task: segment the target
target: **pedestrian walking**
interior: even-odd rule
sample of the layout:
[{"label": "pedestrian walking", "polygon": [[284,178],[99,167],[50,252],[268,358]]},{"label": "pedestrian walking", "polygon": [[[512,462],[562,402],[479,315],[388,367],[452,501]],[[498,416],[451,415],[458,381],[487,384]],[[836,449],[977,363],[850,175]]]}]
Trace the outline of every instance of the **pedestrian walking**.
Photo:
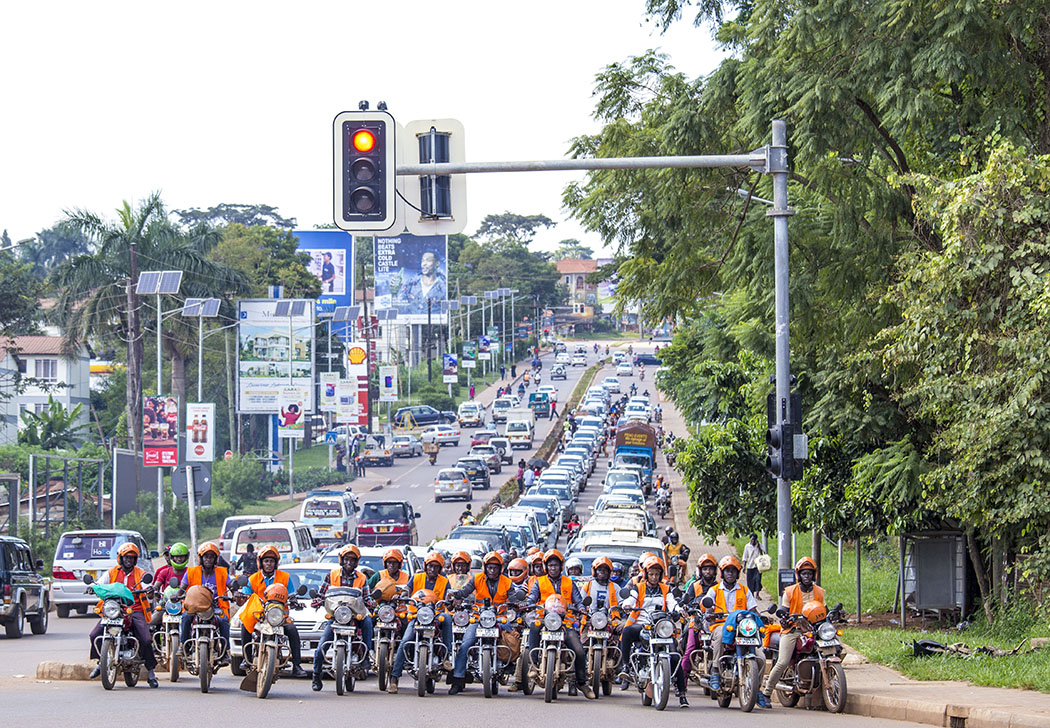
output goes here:
[{"label": "pedestrian walking", "polygon": [[551,406],[549,416],[549,420],[554,418],[558,416],[556,408],[556,404],[557,405],[556,401],[552,399],[551,402]]},{"label": "pedestrian walking", "polygon": [[501,380],[506,378],[506,366],[501,364],[500,368],[500,372]]},{"label": "pedestrian walking", "polygon": [[470,400],[474,400],[475,396],[475,385],[471,384],[469,388],[469,396]]},{"label": "pedestrian walking", "polygon": [[517,367],[516,364],[512,364],[511,367],[511,378],[512,380],[516,379],[516,371]]},{"label": "pedestrian walking", "polygon": [[516,475],[517,482],[518,486],[518,491],[520,495],[524,491],[524,464],[519,464]]},{"label": "pedestrian walking", "polygon": [[757,558],[764,553],[759,543],[757,534],[752,533],[749,538],[749,542],[745,546],[742,559],[745,567],[748,590],[757,596],[760,592],[762,587],[761,573],[757,566]]}]

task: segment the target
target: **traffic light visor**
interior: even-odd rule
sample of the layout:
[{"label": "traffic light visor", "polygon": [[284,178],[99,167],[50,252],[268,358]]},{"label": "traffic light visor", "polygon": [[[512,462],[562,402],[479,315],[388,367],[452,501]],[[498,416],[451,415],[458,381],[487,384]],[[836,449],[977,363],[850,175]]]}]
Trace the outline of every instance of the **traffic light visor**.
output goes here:
[{"label": "traffic light visor", "polygon": [[374,149],[376,141],[373,133],[366,129],[360,129],[353,134],[352,139],[352,145],[357,152],[364,153],[370,152]]}]

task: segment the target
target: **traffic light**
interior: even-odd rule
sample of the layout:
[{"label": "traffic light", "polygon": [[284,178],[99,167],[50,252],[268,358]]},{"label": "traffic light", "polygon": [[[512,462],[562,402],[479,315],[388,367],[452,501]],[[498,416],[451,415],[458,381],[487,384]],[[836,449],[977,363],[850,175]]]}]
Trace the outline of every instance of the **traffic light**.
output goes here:
[{"label": "traffic light", "polygon": [[[406,201],[405,224],[408,231],[414,235],[455,234],[464,231],[467,221],[466,174],[424,175],[415,178],[408,178],[404,187]],[[456,163],[465,161],[464,129],[462,123],[454,119],[424,119],[409,122],[404,125],[402,160],[407,164]]]},{"label": "traffic light", "polygon": [[333,124],[334,138],[334,220],[337,227],[351,232],[383,231],[394,227],[396,208],[396,122],[387,111],[344,111],[336,116]]},{"label": "traffic light", "polygon": [[792,480],[793,458],[793,425],[789,423],[782,423],[768,428],[766,433],[767,453],[765,464],[766,471],[774,478],[780,477],[786,480]]}]

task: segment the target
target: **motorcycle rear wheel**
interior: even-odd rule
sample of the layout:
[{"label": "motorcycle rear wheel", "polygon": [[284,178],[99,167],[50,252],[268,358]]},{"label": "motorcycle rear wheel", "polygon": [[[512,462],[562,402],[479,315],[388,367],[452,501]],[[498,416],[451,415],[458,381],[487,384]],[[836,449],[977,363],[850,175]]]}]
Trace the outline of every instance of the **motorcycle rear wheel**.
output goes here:
[{"label": "motorcycle rear wheel", "polygon": [[422,643],[419,646],[416,657],[417,670],[416,671],[416,688],[418,697],[424,697],[427,692],[427,686],[430,663],[429,646]]},{"label": "motorcycle rear wheel", "polygon": [[258,698],[262,699],[266,698],[272,686],[276,670],[276,646],[273,644],[267,644],[263,649],[262,658],[262,667],[258,678],[256,694]]},{"label": "motorcycle rear wheel", "polygon": [[381,692],[386,692],[390,670],[391,669],[389,657],[389,645],[385,643],[381,643],[378,648],[377,661],[378,687]]},{"label": "motorcycle rear wheel", "polygon": [[210,645],[207,641],[198,643],[197,658],[198,671],[201,693],[207,693],[210,688],[211,670],[212,668],[210,660]]},{"label": "motorcycle rear wheel", "polygon": [[123,671],[123,678],[126,686],[134,688],[138,682],[140,674],[140,669],[136,667],[134,668],[130,668]]},{"label": "motorcycle rear wheel", "polygon": [[100,659],[99,663],[101,680],[104,688],[111,691],[115,686],[117,674],[117,666],[116,645],[112,637],[107,637],[103,639],[100,651]]},{"label": "motorcycle rear wheel", "polygon": [[519,668],[520,682],[522,693],[526,696],[530,696],[534,693],[535,686],[529,675],[529,659],[527,650],[522,649],[519,659]]},{"label": "motorcycle rear wheel", "polygon": [[557,698],[557,693],[556,680],[559,656],[557,648],[548,651],[546,659],[546,665],[544,689],[544,702],[549,703]]},{"label": "motorcycle rear wheel", "polygon": [[346,649],[344,643],[339,643],[335,649],[335,654],[333,662],[333,670],[335,679],[337,696],[343,696],[345,689],[346,663]]},{"label": "motorcycle rear wheel", "polygon": [[738,690],[738,698],[741,709],[745,712],[751,712],[756,704],[758,693],[761,687],[761,679],[762,675],[756,660],[750,659],[744,659],[742,667],[742,673]]},{"label": "motorcycle rear wheel", "polygon": [[832,662],[825,665],[824,675],[822,676],[823,688],[823,701],[827,710],[832,713],[839,713],[845,708],[847,697],[846,680],[842,663]]},{"label": "motorcycle rear wheel", "polygon": [[731,693],[718,693],[716,699],[718,704],[720,708],[728,708],[732,702],[733,696]]},{"label": "motorcycle rear wheel", "polygon": [[604,683],[601,679],[601,672],[602,658],[599,652],[593,650],[589,663],[591,686],[596,698],[604,692],[603,687]]},{"label": "motorcycle rear wheel", "polygon": [[177,683],[180,677],[179,662],[179,653],[177,639],[168,639],[166,653],[169,670],[169,674],[170,682]]}]

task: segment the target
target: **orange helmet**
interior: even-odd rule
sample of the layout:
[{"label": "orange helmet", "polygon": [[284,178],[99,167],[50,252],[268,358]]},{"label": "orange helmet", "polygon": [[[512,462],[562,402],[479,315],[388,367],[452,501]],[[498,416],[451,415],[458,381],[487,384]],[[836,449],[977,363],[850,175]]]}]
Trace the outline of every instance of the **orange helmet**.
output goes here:
[{"label": "orange helmet", "polygon": [[361,554],[359,548],[353,544],[348,544],[339,549],[338,556],[340,562],[344,556],[352,554],[359,559]]},{"label": "orange helmet", "polygon": [[644,552],[639,556],[638,560],[638,564],[641,566],[647,559],[655,557],[657,555],[653,552]]},{"label": "orange helmet", "polygon": [[565,604],[561,597],[553,593],[552,595],[548,596],[543,605],[545,611],[549,613],[555,613],[561,616],[565,616],[567,609]]},{"label": "orange helmet", "polygon": [[729,567],[734,567],[739,573],[742,569],[741,564],[738,558],[733,555],[727,555],[721,559],[718,565],[720,572]]},{"label": "orange helmet", "polygon": [[438,601],[437,595],[434,591],[427,589],[421,589],[413,594],[413,599],[424,604],[431,604]]},{"label": "orange helmet", "polygon": [[264,597],[265,601],[277,601],[287,605],[288,595],[287,589],[283,584],[275,583],[267,587],[264,592]]},{"label": "orange helmet", "polygon": [[595,559],[592,563],[592,575],[596,574],[596,569],[600,566],[606,566],[611,573],[613,567],[612,562],[608,557],[602,556]]},{"label": "orange helmet", "polygon": [[536,546],[532,546],[527,550],[526,554],[527,556],[531,556],[535,554],[540,553],[540,549]]},{"label": "orange helmet", "polygon": [[[508,568],[508,575],[513,583],[520,584],[524,582],[528,577],[529,565],[524,559],[516,558],[509,563]],[[521,572],[517,577],[509,574],[511,570],[517,570]]]},{"label": "orange helmet", "polygon": [[427,554],[423,559],[424,566],[431,563],[436,563],[443,568],[445,564],[445,560],[443,555],[439,552],[435,551]]},{"label": "orange helmet", "polygon": [[814,561],[808,557],[803,557],[795,564],[794,571],[797,579],[800,571],[804,569],[809,569],[815,572],[817,571],[817,567]]},{"label": "orange helmet", "polygon": [[220,553],[220,548],[213,542],[205,542],[198,547],[198,556],[201,557],[207,553],[211,553],[215,555],[218,560]]},{"label": "orange helmet", "polygon": [[552,548],[544,554],[543,559],[545,565],[550,559],[556,559],[560,562],[564,564],[564,557],[562,553],[556,548]]},{"label": "orange helmet", "polygon": [[392,548],[384,552],[383,557],[383,563],[389,560],[396,560],[399,564],[403,564],[404,560],[404,557],[400,549]]},{"label": "orange helmet", "polygon": [[270,557],[275,559],[279,564],[280,560],[280,554],[278,549],[275,545],[269,544],[260,549],[257,553],[257,562],[261,568],[262,559],[265,557]]},{"label": "orange helmet", "polygon": [[659,568],[662,575],[665,570],[664,562],[659,558],[655,556],[650,556],[642,561],[640,565],[643,570],[648,571],[649,568]]},{"label": "orange helmet", "polygon": [[705,553],[700,556],[697,563],[697,568],[698,570],[707,564],[717,567],[718,563],[714,556],[709,553]]},{"label": "orange helmet", "polygon": [[450,563],[454,564],[459,561],[467,562],[468,566],[472,563],[472,558],[467,552],[463,551],[457,551],[453,556]]},{"label": "orange helmet", "polygon": [[826,607],[822,602],[816,601],[809,601],[803,605],[802,614],[811,624],[815,624],[824,620],[827,615],[827,611]]},{"label": "orange helmet", "polygon": [[127,555],[133,555],[138,558],[141,554],[139,549],[134,543],[129,542],[123,544],[118,548],[117,553],[118,558],[121,558]]},{"label": "orange helmet", "polygon": [[484,557],[483,561],[483,565],[486,565],[490,563],[497,563],[502,570],[504,563],[503,557],[498,553],[494,551],[489,551]]}]

